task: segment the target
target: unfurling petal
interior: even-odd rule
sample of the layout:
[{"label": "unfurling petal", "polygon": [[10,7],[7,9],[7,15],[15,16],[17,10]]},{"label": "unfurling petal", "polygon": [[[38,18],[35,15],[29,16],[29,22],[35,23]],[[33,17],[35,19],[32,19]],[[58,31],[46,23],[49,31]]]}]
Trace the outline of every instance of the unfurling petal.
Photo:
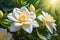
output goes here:
[{"label": "unfurling petal", "polygon": [[41,16],[38,16],[38,19],[43,22],[43,15],[39,15]]},{"label": "unfurling petal", "polygon": [[15,19],[19,19],[19,17],[21,13],[19,8],[14,8],[13,13],[13,17],[14,15]]},{"label": "unfurling petal", "polygon": [[27,27],[31,25],[33,22],[30,18],[28,21],[23,23],[23,26]]},{"label": "unfurling petal", "polygon": [[29,13],[28,9],[24,6],[20,9],[21,12],[25,12],[29,14]]},{"label": "unfurling petal", "polygon": [[10,32],[15,32],[19,30],[20,28],[15,27],[12,23],[10,27]]},{"label": "unfurling petal", "polygon": [[10,13],[7,15],[8,19],[9,19],[13,21],[18,22],[18,20],[17,20],[13,17],[12,13]]},{"label": "unfurling petal", "polygon": [[45,24],[47,29],[53,34],[53,28],[51,27],[47,24]]},{"label": "unfurling petal", "polygon": [[32,25],[31,25],[27,27],[25,26],[23,26],[24,31],[29,32],[27,33],[31,33],[33,29]]},{"label": "unfurling petal", "polygon": [[14,26],[17,27],[19,27],[23,25],[23,23],[20,23],[14,22]]},{"label": "unfurling petal", "polygon": [[31,19],[27,19],[27,21],[23,23],[26,24],[32,24],[33,20]]},{"label": "unfurling petal", "polygon": [[52,23],[52,26],[55,30],[56,32],[56,27],[54,26],[58,26],[54,23]]},{"label": "unfurling petal", "polygon": [[43,16],[47,17],[49,14],[43,11],[42,12]]},{"label": "unfurling petal", "polygon": [[13,13],[17,11],[21,11],[20,10],[19,8],[14,8],[13,11]]},{"label": "unfurling petal", "polygon": [[30,15],[31,19],[35,19],[36,18],[36,14],[34,12],[30,12]]},{"label": "unfurling petal", "polygon": [[29,9],[30,9],[31,12],[35,12],[35,7],[31,4]]},{"label": "unfurling petal", "polygon": [[34,20],[33,25],[35,27],[39,27],[38,23]]}]

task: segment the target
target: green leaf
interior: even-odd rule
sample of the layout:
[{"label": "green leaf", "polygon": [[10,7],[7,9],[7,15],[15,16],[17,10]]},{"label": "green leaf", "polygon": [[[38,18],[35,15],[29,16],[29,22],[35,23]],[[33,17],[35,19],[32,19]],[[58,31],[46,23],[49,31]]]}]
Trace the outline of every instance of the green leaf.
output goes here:
[{"label": "green leaf", "polygon": [[39,37],[40,38],[43,40],[47,40],[48,39],[37,31],[37,34]]},{"label": "green leaf", "polygon": [[9,25],[13,22],[11,20],[5,19],[1,22],[4,24]]},{"label": "green leaf", "polygon": [[23,0],[21,1],[21,5],[23,5],[27,4],[27,1],[23,1]]},{"label": "green leaf", "polygon": [[36,3],[34,5],[37,7],[39,5],[40,1],[41,0],[36,1]]}]

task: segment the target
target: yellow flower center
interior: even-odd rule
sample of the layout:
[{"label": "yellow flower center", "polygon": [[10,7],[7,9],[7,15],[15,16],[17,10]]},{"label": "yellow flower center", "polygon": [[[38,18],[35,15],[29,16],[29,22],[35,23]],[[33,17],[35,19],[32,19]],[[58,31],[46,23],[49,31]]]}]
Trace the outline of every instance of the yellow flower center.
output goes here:
[{"label": "yellow flower center", "polygon": [[20,21],[18,22],[26,22],[29,16],[25,11],[21,14],[20,15],[18,20]]}]

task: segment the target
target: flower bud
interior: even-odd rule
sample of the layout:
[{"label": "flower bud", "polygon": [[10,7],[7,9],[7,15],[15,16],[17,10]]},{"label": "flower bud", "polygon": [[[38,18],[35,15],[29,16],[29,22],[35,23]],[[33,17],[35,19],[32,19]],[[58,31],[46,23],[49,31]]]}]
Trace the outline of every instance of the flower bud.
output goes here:
[{"label": "flower bud", "polygon": [[0,9],[0,20],[3,16],[3,13]]},{"label": "flower bud", "polygon": [[31,4],[29,9],[30,9],[31,12],[34,12],[35,11],[35,7]]}]

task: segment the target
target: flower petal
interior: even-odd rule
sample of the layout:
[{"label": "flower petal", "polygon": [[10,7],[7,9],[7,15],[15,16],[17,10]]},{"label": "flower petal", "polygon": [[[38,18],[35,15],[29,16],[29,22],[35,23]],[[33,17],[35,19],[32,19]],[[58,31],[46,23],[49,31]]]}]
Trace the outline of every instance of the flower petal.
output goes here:
[{"label": "flower petal", "polygon": [[55,30],[56,32],[56,27],[54,26],[58,26],[54,23],[52,23],[52,26]]},{"label": "flower petal", "polygon": [[28,21],[23,23],[23,26],[27,27],[33,24],[33,22],[30,18]]},{"label": "flower petal", "polygon": [[14,8],[13,11],[13,13],[17,11],[21,11],[20,10],[19,8]]},{"label": "flower petal", "polygon": [[23,25],[23,23],[20,23],[14,22],[14,26],[17,27],[19,27]]},{"label": "flower petal", "polygon": [[13,13],[14,15],[14,13],[21,14],[21,12],[19,8],[14,8]]},{"label": "flower petal", "polygon": [[36,18],[36,14],[34,12],[30,12],[30,15],[31,19],[35,19]]},{"label": "flower petal", "polygon": [[39,27],[38,23],[34,20],[33,25],[35,27]]},{"label": "flower petal", "polygon": [[13,17],[12,13],[10,13],[7,15],[8,19],[9,19],[13,21],[19,22],[17,21],[19,20],[17,20]]},{"label": "flower petal", "polygon": [[25,26],[23,26],[24,31],[29,32],[27,33],[31,33],[33,29],[32,25],[31,25],[27,27]]},{"label": "flower petal", "polygon": [[26,22],[23,23],[25,24],[30,24],[32,22],[28,21]]},{"label": "flower petal", "polygon": [[26,24],[32,24],[33,23],[32,19],[27,19],[27,21],[23,23]]},{"label": "flower petal", "polygon": [[29,14],[29,13],[28,9],[24,6],[20,9],[21,12],[25,12]]},{"label": "flower petal", "polygon": [[20,28],[15,27],[12,23],[10,27],[10,32],[15,32],[19,30]]},{"label": "flower petal", "polygon": [[49,14],[43,11],[42,10],[42,13],[46,18]]},{"label": "flower petal", "polygon": [[39,15],[41,16],[38,16],[38,19],[41,21],[43,21],[43,15]]},{"label": "flower petal", "polygon": [[53,28],[51,27],[47,24],[45,24],[47,28],[51,33],[52,35],[53,33]]},{"label": "flower petal", "polygon": [[13,16],[18,19],[19,19],[19,17],[21,13],[19,8],[14,8],[13,12]]}]

